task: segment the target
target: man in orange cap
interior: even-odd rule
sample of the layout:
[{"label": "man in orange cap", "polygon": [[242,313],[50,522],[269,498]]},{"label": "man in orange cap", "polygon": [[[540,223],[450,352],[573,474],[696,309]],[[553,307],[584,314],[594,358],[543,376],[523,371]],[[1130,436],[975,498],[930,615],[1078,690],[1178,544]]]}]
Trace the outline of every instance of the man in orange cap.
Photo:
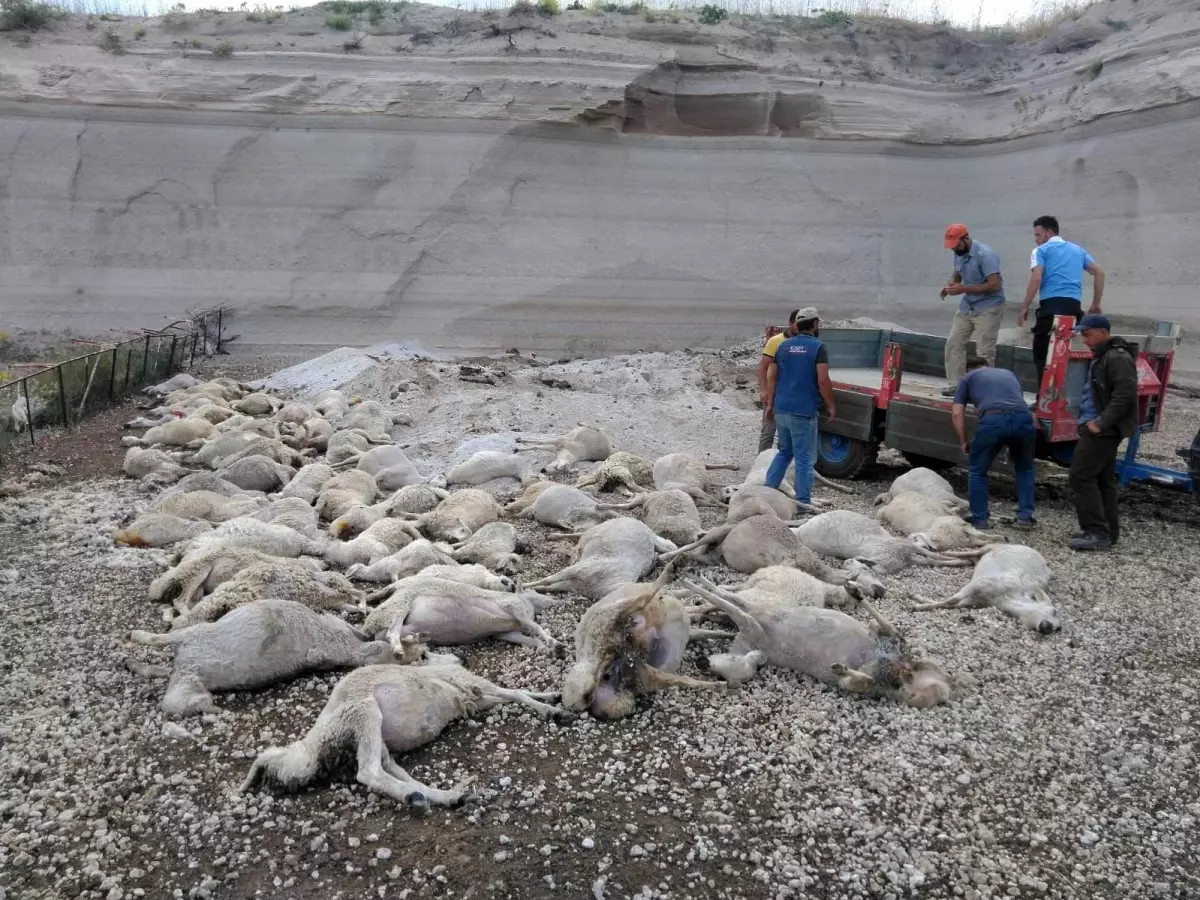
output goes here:
[{"label": "man in orange cap", "polygon": [[954,251],[954,275],[941,292],[941,297],[958,296],[960,300],[945,347],[945,373],[952,385],[942,391],[944,396],[954,396],[955,386],[966,370],[967,344],[973,339],[976,345],[976,355],[994,365],[997,340],[1005,301],[999,258],[994,250],[982,242],[972,240],[965,224],[955,223],[945,230],[944,247]]}]

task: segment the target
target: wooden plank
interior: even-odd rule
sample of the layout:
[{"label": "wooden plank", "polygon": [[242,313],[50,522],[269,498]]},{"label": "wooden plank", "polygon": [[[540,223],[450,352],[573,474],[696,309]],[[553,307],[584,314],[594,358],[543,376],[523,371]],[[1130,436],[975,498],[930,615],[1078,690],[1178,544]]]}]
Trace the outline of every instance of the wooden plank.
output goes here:
[{"label": "wooden plank", "polygon": [[876,411],[873,395],[834,388],[834,395],[837,408],[837,418],[831,422],[826,416],[822,415],[819,421],[819,430],[865,441],[872,440],[874,431],[874,420]]}]

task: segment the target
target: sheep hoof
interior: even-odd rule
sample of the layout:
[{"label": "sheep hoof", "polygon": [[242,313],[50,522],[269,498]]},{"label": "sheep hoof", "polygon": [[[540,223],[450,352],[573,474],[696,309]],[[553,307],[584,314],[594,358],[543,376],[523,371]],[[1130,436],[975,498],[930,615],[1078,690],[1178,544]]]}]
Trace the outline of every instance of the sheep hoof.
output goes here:
[{"label": "sheep hoof", "polygon": [[414,815],[423,816],[429,812],[430,806],[428,799],[424,794],[419,791],[414,791],[408,798],[408,802],[410,809]]},{"label": "sheep hoof", "polygon": [[452,806],[458,808],[478,803],[479,799],[478,795],[468,792],[463,792]]},{"label": "sheep hoof", "polygon": [[560,708],[554,710],[553,718],[555,722],[563,724],[573,722],[577,715],[572,711],[564,708]]}]

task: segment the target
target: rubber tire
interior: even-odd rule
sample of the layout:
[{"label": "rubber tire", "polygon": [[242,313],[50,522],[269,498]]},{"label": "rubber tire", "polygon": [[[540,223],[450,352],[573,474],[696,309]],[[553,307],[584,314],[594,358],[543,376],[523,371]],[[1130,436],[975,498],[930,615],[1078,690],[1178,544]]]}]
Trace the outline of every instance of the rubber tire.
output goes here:
[{"label": "rubber tire", "polygon": [[819,439],[817,458],[814,469],[827,478],[844,480],[856,478],[863,470],[876,463],[878,448],[876,444],[860,440],[822,432]]},{"label": "rubber tire", "polygon": [[959,464],[951,461],[947,461],[942,459],[909,452],[902,452],[902,456],[908,463],[914,467],[926,468],[936,472],[943,471],[953,468]]}]

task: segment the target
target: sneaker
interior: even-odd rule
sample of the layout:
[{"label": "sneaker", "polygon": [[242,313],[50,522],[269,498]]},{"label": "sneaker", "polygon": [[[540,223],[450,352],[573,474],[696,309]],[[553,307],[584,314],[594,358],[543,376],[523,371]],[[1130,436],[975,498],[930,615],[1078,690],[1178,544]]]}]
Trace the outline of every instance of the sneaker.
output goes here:
[{"label": "sneaker", "polygon": [[989,527],[989,520],[984,520],[970,519],[969,524],[976,529],[983,531],[987,530]]},{"label": "sneaker", "polygon": [[1037,520],[1033,518],[1022,519],[1018,518],[1015,522],[1012,523],[1012,527],[1023,530],[1034,530],[1037,526]]},{"label": "sneaker", "polygon": [[942,389],[941,394],[944,397],[954,397],[957,391],[957,387],[949,387]]},{"label": "sneaker", "polygon": [[1112,549],[1112,543],[1110,539],[1107,535],[1094,534],[1083,534],[1078,536],[1072,537],[1070,544],[1071,549],[1078,551],[1106,551]]}]

